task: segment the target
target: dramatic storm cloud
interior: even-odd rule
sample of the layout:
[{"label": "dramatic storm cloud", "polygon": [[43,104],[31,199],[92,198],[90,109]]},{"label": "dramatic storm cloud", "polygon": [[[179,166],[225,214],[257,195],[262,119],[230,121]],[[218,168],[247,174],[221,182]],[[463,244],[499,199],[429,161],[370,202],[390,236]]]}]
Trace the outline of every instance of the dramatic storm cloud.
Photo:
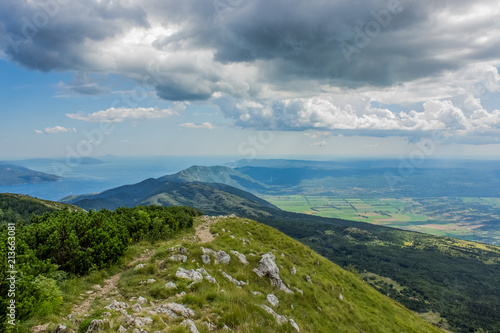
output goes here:
[{"label": "dramatic storm cloud", "polygon": [[[186,0],[70,1],[66,0],[24,1],[7,0],[0,3],[0,49],[4,57],[25,67],[42,71],[77,71],[74,82],[61,83],[61,90],[86,95],[108,94],[108,89],[89,79],[89,73],[105,75],[113,74],[134,80],[139,86],[152,87],[159,98],[171,101],[199,101],[216,106],[239,126],[265,129],[296,130],[316,129],[341,132],[348,135],[417,136],[436,130],[446,131],[450,139],[480,143],[496,142],[500,132],[500,111],[483,106],[482,98],[488,93],[496,97],[500,90],[498,67],[500,63],[500,5],[488,0],[469,1],[455,0],[432,1],[398,0],[335,1],[271,0]],[[120,111],[108,110],[86,115],[68,115],[74,119],[120,121],[126,119],[141,119],[140,109],[126,108]],[[166,115],[162,110],[145,110],[144,120]]]}]

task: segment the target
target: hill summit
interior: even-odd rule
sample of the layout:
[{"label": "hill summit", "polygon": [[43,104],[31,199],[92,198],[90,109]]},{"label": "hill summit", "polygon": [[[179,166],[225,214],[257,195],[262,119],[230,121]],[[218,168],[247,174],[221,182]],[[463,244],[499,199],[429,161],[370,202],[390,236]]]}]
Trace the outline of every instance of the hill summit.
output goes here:
[{"label": "hill summit", "polygon": [[[441,332],[438,328],[427,323],[399,304],[376,291],[353,273],[345,271],[305,246],[268,226],[233,216],[201,216],[196,218],[194,228],[169,240],[156,243],[140,243],[130,247],[126,256],[127,260],[122,269],[97,272],[85,281],[88,290],[83,290],[73,306],[68,306],[65,316],[33,328],[41,332],[177,332],[329,332]],[[85,283],[76,281],[75,286]]]}]

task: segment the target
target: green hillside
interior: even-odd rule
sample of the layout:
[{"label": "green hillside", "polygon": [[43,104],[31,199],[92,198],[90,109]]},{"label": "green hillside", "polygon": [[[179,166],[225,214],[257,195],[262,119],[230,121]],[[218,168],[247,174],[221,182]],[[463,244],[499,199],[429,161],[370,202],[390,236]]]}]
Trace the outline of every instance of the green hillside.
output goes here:
[{"label": "green hillside", "polygon": [[155,205],[168,206],[185,205],[195,207],[207,214],[217,214],[222,211],[228,214],[235,214],[253,217],[269,215],[267,211],[277,209],[276,207],[252,194],[234,187],[218,183],[183,182],[155,179],[149,179],[136,184],[123,186],[96,194],[91,195],[71,196],[63,199],[62,202],[73,204],[86,209],[108,209],[113,210],[119,207],[133,207],[137,205]]},{"label": "green hillside", "polygon": [[[272,228],[253,221],[235,217],[213,217],[204,216],[195,218],[194,228],[155,243],[143,242],[131,245],[118,265],[67,281],[61,285],[63,303],[51,314],[32,318],[21,330],[28,330],[34,326],[43,332],[51,332],[59,325],[64,325],[68,331],[83,332],[97,326],[103,332],[132,331],[137,328],[149,332],[223,332],[228,329],[234,332],[297,332],[297,328],[302,332],[440,332],[441,330],[427,323],[394,301],[376,291],[355,274],[345,271],[305,246]],[[260,263],[270,253],[278,271],[266,271]],[[201,280],[193,282],[178,272],[202,276]],[[260,277],[254,270],[260,269],[269,275]],[[283,284],[271,282],[270,277],[281,280]],[[279,304],[271,305],[276,299]]]},{"label": "green hillside", "polygon": [[35,198],[28,195],[4,193],[0,193],[0,225],[12,222],[14,223],[20,221],[29,222],[33,214],[38,215],[48,212],[53,212],[59,210],[79,211],[83,211],[82,208],[72,205]]}]

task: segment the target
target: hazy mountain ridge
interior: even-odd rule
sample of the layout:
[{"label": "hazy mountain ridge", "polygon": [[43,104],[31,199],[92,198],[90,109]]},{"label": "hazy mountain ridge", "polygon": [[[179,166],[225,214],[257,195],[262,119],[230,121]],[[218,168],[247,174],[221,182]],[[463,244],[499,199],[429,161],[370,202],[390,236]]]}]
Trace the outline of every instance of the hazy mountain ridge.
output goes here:
[{"label": "hazy mountain ridge", "polygon": [[208,214],[217,214],[222,211],[231,214],[242,214],[246,216],[258,216],[269,215],[268,210],[278,210],[276,207],[252,194],[228,185],[216,183],[211,184],[199,182],[184,182],[155,179],[151,178],[136,184],[123,186],[96,194],[66,197],[60,201],[73,204],[86,209],[105,209],[113,210],[119,207],[132,207],[138,205],[147,205],[152,204],[165,206],[188,205],[201,210]]},{"label": "hazy mountain ridge", "polygon": [[59,181],[64,178],[59,176],[36,171],[30,169],[22,166],[4,162],[0,162],[0,186],[5,186],[27,184],[32,184],[50,182]]},{"label": "hazy mountain ridge", "polygon": [[223,166],[193,166],[172,175],[167,175],[157,179],[160,180],[168,180],[186,182],[220,183],[232,186],[247,191],[261,191],[266,189],[268,186],[260,182],[243,173],[229,167]]}]

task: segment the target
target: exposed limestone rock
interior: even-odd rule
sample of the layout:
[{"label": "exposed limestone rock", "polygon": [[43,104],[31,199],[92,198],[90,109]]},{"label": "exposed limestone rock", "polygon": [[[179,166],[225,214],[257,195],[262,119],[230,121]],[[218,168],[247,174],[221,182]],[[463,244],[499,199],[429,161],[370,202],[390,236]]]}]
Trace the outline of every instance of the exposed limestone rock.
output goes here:
[{"label": "exposed limestone rock", "polygon": [[165,284],[165,287],[168,289],[177,289],[177,285],[176,284],[172,282],[169,282]]},{"label": "exposed limestone rock", "polygon": [[225,252],[225,251],[220,250],[216,253],[215,258],[215,262],[216,264],[220,262],[221,263],[227,265],[229,264],[231,259],[230,255]]},{"label": "exposed limestone rock", "polygon": [[53,332],[54,333],[66,333],[66,326],[61,324],[59,324],[55,329]]},{"label": "exposed limestone rock", "polygon": [[105,320],[103,320],[95,319],[91,321],[86,332],[89,333],[95,332],[101,329],[102,329],[103,325],[105,322]]},{"label": "exposed limestone rock", "polygon": [[208,282],[213,283],[217,283],[216,279],[213,277],[209,275],[208,275],[204,277]]},{"label": "exposed limestone rock", "polygon": [[134,271],[141,269],[145,267],[145,265],[141,263],[141,264],[136,265],[134,269]]},{"label": "exposed limestone rock", "polygon": [[296,273],[296,268],[294,267],[292,267],[291,272],[292,275],[295,275]]},{"label": "exposed limestone rock", "polygon": [[175,314],[174,318],[177,316],[181,316],[185,318],[191,317],[195,315],[194,311],[192,309],[188,308],[181,304],[175,303],[167,303],[165,304],[160,306],[157,310],[158,313],[173,313]]},{"label": "exposed limestone rock", "polygon": [[292,327],[298,332],[300,332],[300,330],[297,324],[293,319],[289,319],[289,321]]},{"label": "exposed limestone rock", "polygon": [[224,277],[230,281],[230,282],[234,283],[237,287],[240,287],[247,284],[243,281],[239,281],[235,279],[223,271],[221,269],[220,271]]},{"label": "exposed limestone rock", "polygon": [[295,287],[295,290],[302,295],[303,295],[303,290],[299,289],[300,288]]},{"label": "exposed limestone rock", "polygon": [[342,300],[343,300],[343,298],[342,294],[339,294],[339,299]]},{"label": "exposed limestone rock", "polygon": [[230,252],[236,256],[237,256],[241,263],[245,265],[249,264],[249,263],[245,255],[241,253],[240,253],[237,251],[231,250]]},{"label": "exposed limestone rock", "polygon": [[254,294],[253,295],[257,296],[262,295],[262,293],[258,291],[254,291],[250,293]]},{"label": "exposed limestone rock", "polygon": [[287,293],[293,293],[293,291],[291,290],[284,284],[279,275],[279,269],[275,262],[275,257],[270,253],[266,253],[268,254],[263,255],[258,267],[253,270],[259,277],[267,276],[270,280],[272,285],[273,285],[279,289],[284,291]]},{"label": "exposed limestone rock", "polygon": [[265,305],[261,305],[262,308],[267,312],[273,316],[280,325],[284,324],[289,321],[283,316],[277,314],[274,310],[269,307]]},{"label": "exposed limestone rock", "polygon": [[306,276],[305,279],[307,282],[312,283],[312,281],[310,277],[311,276]]},{"label": "exposed limestone rock", "polygon": [[273,306],[276,308],[277,308],[279,304],[279,300],[278,299],[275,295],[272,294],[268,294],[266,297],[267,301]]},{"label": "exposed limestone rock", "polygon": [[250,244],[250,243],[249,239],[245,238],[242,239],[243,245]]},{"label": "exposed limestone rock", "polygon": [[125,309],[129,307],[129,305],[128,304],[123,302],[119,302],[115,300],[113,300],[112,303],[107,306],[105,306],[105,309],[113,310],[118,311],[122,309]]},{"label": "exposed limestone rock", "polygon": [[190,328],[189,329],[191,333],[199,333],[198,329],[196,327],[194,322],[190,319],[186,319],[180,324],[182,325],[188,328]]},{"label": "exposed limestone rock", "polygon": [[202,262],[205,264],[209,264],[211,263],[211,259],[209,255],[207,254],[202,254],[201,257]]},{"label": "exposed limestone rock", "polygon": [[134,319],[135,321],[134,317],[125,313],[126,314],[123,314],[124,319],[126,324],[129,325],[135,324],[134,323]]},{"label": "exposed limestone rock", "polygon": [[176,276],[180,278],[187,279],[193,281],[199,281],[203,280],[203,278],[202,274],[192,269],[191,270],[187,270],[183,268],[179,267],[177,273],[176,271]]},{"label": "exposed limestone rock", "polygon": [[150,284],[156,282],[156,280],[154,279],[148,279],[147,282],[147,284]]},{"label": "exposed limestone rock", "polygon": [[204,248],[202,245],[201,247],[203,254],[211,255],[215,257],[216,256],[216,252],[213,250],[208,248]]},{"label": "exposed limestone rock", "polygon": [[196,271],[202,274],[206,280],[210,282],[211,283],[216,283],[216,282],[215,278],[210,275],[204,268],[198,268],[200,269],[196,269]]},{"label": "exposed limestone rock", "polygon": [[151,324],[153,323],[153,320],[149,317],[136,317],[134,321],[135,326],[140,328]]},{"label": "exposed limestone rock", "polygon": [[168,260],[173,261],[184,263],[187,261],[187,256],[185,255],[177,255],[177,254],[169,257]]},{"label": "exposed limestone rock", "polygon": [[145,304],[147,303],[147,299],[141,296],[140,295],[137,299],[137,303],[140,304]]},{"label": "exposed limestone rock", "polygon": [[182,246],[179,248],[179,253],[185,255],[189,254],[188,253],[187,249]]},{"label": "exposed limestone rock", "polygon": [[137,313],[142,311],[142,308],[140,304],[136,303],[137,304],[132,305],[132,311]]},{"label": "exposed limestone rock", "polygon": [[117,331],[118,332],[123,333],[128,332],[128,330],[122,326],[120,324],[120,326]]}]

